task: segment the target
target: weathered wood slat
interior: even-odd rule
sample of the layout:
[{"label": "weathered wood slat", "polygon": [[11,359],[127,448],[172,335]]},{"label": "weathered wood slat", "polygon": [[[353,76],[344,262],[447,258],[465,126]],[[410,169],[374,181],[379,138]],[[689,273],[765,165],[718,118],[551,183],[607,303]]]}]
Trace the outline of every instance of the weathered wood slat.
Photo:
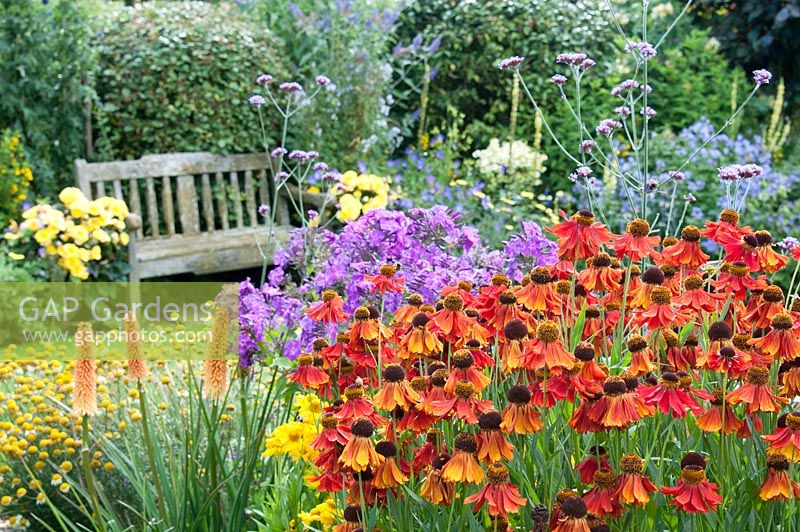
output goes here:
[{"label": "weathered wood slat", "polygon": [[106,180],[135,178],[160,177],[167,175],[195,175],[206,173],[256,170],[267,168],[270,160],[267,154],[259,153],[228,155],[220,155],[207,152],[197,152],[195,153],[181,153],[150,155],[131,161],[120,161],[88,164],[85,160],[76,161],[76,173],[81,176],[79,183],[84,182],[88,183]]},{"label": "weathered wood slat", "polygon": [[194,177],[190,175],[188,176],[177,176],[177,199],[181,233],[185,235],[192,235],[200,232],[200,221]]},{"label": "weathered wood slat", "polygon": [[217,172],[215,175],[215,179],[218,211],[221,221],[222,229],[227,231],[230,227],[228,218],[227,197],[227,189],[221,172]]},{"label": "weathered wood slat", "polygon": [[124,200],[122,188],[120,180],[114,180],[113,183],[114,197],[119,200]]},{"label": "weathered wood slat", "polygon": [[147,178],[146,183],[146,199],[148,223],[149,224],[152,237],[157,237],[160,235],[158,207],[157,198],[155,190],[154,181],[152,178]]},{"label": "weathered wood slat", "polygon": [[255,227],[257,224],[257,213],[255,189],[253,181],[253,174],[251,170],[246,170],[244,177],[244,191],[249,221],[251,227]]},{"label": "weathered wood slat", "polygon": [[201,177],[201,193],[206,231],[211,232],[215,231],[214,211],[212,191],[210,183],[210,179],[208,173],[203,173]]},{"label": "weathered wood slat", "polygon": [[[266,243],[266,233],[263,226],[255,228],[232,229],[227,232],[218,231],[212,234],[204,233],[189,237],[178,235],[169,239],[169,246],[162,240],[148,240],[136,243],[139,263],[139,274],[141,279],[187,272],[208,273],[260,266],[263,261],[259,251],[259,245],[263,249]],[[275,250],[286,245],[291,227],[275,227],[270,248],[267,252],[271,257]]]},{"label": "weathered wood slat", "polygon": [[236,220],[236,224],[238,228],[244,227],[243,216],[242,197],[239,185],[238,175],[235,171],[230,173],[230,182],[232,193],[232,197],[234,204],[234,212]]},{"label": "weathered wood slat", "polygon": [[96,198],[101,197],[106,195],[105,188],[105,181],[97,181],[96,184],[96,193],[94,197]]},{"label": "weathered wood slat", "polygon": [[169,236],[175,236],[175,217],[172,194],[171,176],[164,176],[162,183],[162,204],[163,214],[166,230]]},{"label": "weathered wood slat", "polygon": [[[142,217],[142,209],[139,188],[139,182],[135,179],[129,179],[129,198],[128,202],[129,211]],[[144,235],[141,225],[136,231],[136,235],[138,239],[142,239]]]}]

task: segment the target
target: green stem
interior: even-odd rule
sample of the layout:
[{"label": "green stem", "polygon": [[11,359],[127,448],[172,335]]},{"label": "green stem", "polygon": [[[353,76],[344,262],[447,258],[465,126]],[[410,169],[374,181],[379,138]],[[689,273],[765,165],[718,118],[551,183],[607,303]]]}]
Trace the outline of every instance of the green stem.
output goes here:
[{"label": "green stem", "polygon": [[88,415],[84,414],[82,421],[82,449],[81,453],[84,476],[86,483],[86,488],[92,503],[93,512],[91,517],[97,530],[104,531],[105,527],[101,516],[100,505],[95,486],[91,464],[92,459],[89,450],[90,435],[89,432]]},{"label": "green stem", "polygon": [[162,482],[156,466],[155,456],[149,427],[145,393],[141,381],[137,379],[137,385],[139,396],[140,409],[142,417],[142,422],[143,436],[148,457],[149,465],[151,471],[156,492],[157,501],[157,505],[160,517],[165,525],[169,522],[166,510],[162,486]]}]

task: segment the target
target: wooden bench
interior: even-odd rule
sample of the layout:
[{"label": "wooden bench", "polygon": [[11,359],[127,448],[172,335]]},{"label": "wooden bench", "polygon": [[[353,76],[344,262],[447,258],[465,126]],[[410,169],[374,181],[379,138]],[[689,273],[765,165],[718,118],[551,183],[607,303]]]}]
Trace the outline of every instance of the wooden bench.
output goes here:
[{"label": "wooden bench", "polygon": [[[91,163],[79,159],[75,163],[77,185],[89,199],[111,195],[126,202],[132,215],[129,220],[129,243],[130,281],[182,273],[208,273],[257,267],[263,263],[262,252],[271,260],[275,250],[286,243],[296,209],[290,203],[299,201],[299,191],[294,186],[281,188],[277,202],[275,227],[269,250],[266,250],[268,217],[258,215],[258,205],[271,205],[271,192],[275,188],[267,171],[272,162],[266,154],[217,155],[205,152],[151,155],[130,161]],[[324,195],[303,193],[302,198],[304,208],[322,209],[325,205]]]}]

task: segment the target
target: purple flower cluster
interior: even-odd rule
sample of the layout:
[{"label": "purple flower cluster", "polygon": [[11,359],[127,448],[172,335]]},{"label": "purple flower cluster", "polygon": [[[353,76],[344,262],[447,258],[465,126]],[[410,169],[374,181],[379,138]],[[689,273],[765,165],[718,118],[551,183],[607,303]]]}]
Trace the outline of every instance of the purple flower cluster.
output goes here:
[{"label": "purple flower cluster", "polygon": [[753,72],[753,76],[754,80],[757,85],[769,84],[769,83],[772,78],[772,73],[765,69],[759,69],[754,71]]},{"label": "purple flower cluster", "polygon": [[263,96],[256,94],[249,97],[249,104],[256,107],[260,107],[266,103],[266,101]]},{"label": "purple flower cluster", "polygon": [[556,59],[556,63],[566,64],[574,67],[578,67],[583,69],[587,69],[597,64],[593,59],[587,57],[586,53],[562,53],[557,55]]},{"label": "purple flower cluster", "polygon": [[610,119],[603,119],[598,125],[595,130],[598,135],[604,136],[608,137],[615,131],[622,128],[622,124],[616,120]]},{"label": "purple flower cluster", "polygon": [[278,89],[285,92],[302,92],[303,90],[302,86],[296,82],[285,82],[278,85]]},{"label": "purple flower cluster", "polygon": [[625,50],[631,52],[643,60],[647,60],[653,57],[657,54],[655,47],[650,44],[646,42],[630,42],[625,46]]},{"label": "purple flower cluster", "polygon": [[[382,264],[398,264],[408,290],[421,295],[426,302],[433,304],[443,286],[461,280],[486,285],[493,273],[504,272],[518,279],[534,265],[555,263],[554,245],[534,222],[523,222],[521,233],[508,240],[503,252],[489,250],[481,242],[476,229],[461,223],[457,214],[442,205],[427,209],[411,209],[408,214],[399,211],[375,210],[346,225],[339,234],[316,228],[296,229],[292,234],[287,245],[276,253],[268,284],[259,291],[249,280],[242,283],[240,358],[243,365],[248,365],[262,353],[277,350],[292,359],[316,336],[329,334],[317,323],[305,317],[303,309],[325,289],[336,289],[345,299],[345,310],[350,312],[363,303],[379,304],[377,295],[371,293],[363,275],[374,274]],[[387,294],[383,307],[391,312],[401,304],[403,298],[396,294]]]},{"label": "purple flower cluster", "polygon": [[500,70],[508,70],[517,69],[522,63],[526,59],[523,57],[517,56],[514,56],[504,59],[497,65]]},{"label": "purple flower cluster", "polygon": [[508,261],[506,273],[517,282],[536,265],[550,265],[556,263],[556,245],[544,235],[539,225],[531,221],[521,221],[522,231],[509,239],[504,248],[503,253]]},{"label": "purple flower cluster", "polygon": [[271,75],[267,74],[260,74],[256,79],[256,84],[263,86],[267,86],[268,85],[272,82],[273,78]]},{"label": "purple flower cluster", "polygon": [[287,157],[291,160],[297,161],[301,164],[307,163],[319,157],[319,153],[315,151],[292,150]]},{"label": "purple flower cluster", "polygon": [[735,164],[719,168],[718,173],[720,180],[725,181],[733,181],[743,179],[747,179],[760,176],[764,173],[764,169],[760,166],[751,163],[743,165]]}]

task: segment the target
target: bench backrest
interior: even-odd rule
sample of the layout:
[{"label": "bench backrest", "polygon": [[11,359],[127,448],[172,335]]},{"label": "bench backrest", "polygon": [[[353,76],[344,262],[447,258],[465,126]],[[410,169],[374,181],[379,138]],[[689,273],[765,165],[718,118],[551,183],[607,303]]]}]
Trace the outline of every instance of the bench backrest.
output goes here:
[{"label": "bench backrest", "polygon": [[[266,219],[258,213],[258,205],[270,205],[267,169],[272,160],[264,154],[219,155],[205,152],[150,155],[130,161],[88,163],[84,160],[76,160],[75,165],[78,186],[88,198],[110,195],[125,200],[131,212],[143,218],[136,236],[140,239],[166,238],[180,234],[188,235],[236,228],[255,227],[266,223]],[[278,225],[289,225],[288,204],[281,200],[276,215]],[[288,200],[288,193],[283,199]]]}]

